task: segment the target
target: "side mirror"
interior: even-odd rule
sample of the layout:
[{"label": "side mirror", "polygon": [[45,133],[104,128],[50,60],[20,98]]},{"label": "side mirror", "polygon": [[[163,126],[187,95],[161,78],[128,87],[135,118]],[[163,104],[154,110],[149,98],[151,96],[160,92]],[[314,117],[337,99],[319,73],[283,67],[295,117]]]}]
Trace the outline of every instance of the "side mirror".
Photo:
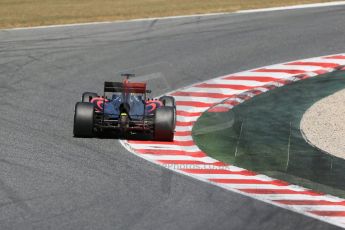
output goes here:
[{"label": "side mirror", "polygon": [[153,91],[149,90],[146,90],[146,93],[151,93]]}]

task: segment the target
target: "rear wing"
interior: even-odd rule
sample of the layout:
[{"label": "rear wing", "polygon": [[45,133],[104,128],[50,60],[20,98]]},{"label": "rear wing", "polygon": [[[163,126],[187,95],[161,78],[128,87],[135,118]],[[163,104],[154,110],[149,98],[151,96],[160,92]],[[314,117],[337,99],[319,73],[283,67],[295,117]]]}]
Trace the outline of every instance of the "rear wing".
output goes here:
[{"label": "rear wing", "polygon": [[124,92],[124,87],[122,82],[104,82],[104,92]]},{"label": "rear wing", "polygon": [[151,91],[146,89],[146,83],[142,82],[131,82],[126,81],[122,82],[105,82],[104,85],[104,92],[116,92],[135,93],[150,93]]}]

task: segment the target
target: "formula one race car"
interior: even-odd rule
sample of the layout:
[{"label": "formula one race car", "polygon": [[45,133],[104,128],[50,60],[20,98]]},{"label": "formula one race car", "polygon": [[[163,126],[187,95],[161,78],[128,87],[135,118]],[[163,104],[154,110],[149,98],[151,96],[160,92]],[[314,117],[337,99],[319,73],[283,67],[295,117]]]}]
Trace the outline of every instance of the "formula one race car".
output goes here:
[{"label": "formula one race car", "polygon": [[129,82],[129,77],[135,76],[132,74],[122,74],[126,79],[122,82],[104,82],[104,92],[103,96],[99,96],[95,93],[87,92],[83,93],[81,102],[77,102],[75,106],[74,125],[73,133],[75,137],[91,137],[98,133],[110,130],[116,131],[125,136],[129,133],[148,133],[154,140],[161,141],[172,141],[174,136],[174,132],[176,121],[176,110],[175,99],[170,96],[163,96],[158,99],[147,99],[147,93],[152,92],[146,89],[146,83],[142,82]]}]

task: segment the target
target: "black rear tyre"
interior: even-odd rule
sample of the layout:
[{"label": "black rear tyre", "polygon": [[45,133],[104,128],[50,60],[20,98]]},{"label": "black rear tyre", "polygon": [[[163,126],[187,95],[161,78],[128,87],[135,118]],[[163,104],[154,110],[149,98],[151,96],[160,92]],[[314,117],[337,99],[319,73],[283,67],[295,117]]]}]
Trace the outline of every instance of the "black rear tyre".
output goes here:
[{"label": "black rear tyre", "polygon": [[84,92],[82,95],[82,102],[90,102],[90,98],[91,99],[95,97],[98,97],[98,94],[91,92]]},{"label": "black rear tyre", "polygon": [[172,107],[162,107],[155,110],[155,122],[154,135],[154,139],[158,141],[173,141],[175,125],[175,109]]},{"label": "black rear tyre", "polygon": [[158,100],[162,102],[164,106],[167,106],[176,108],[176,105],[174,97],[170,96],[163,96],[159,98],[160,99]]},{"label": "black rear tyre", "polygon": [[91,137],[93,136],[94,122],[94,106],[92,103],[86,102],[78,102],[75,107],[74,124],[74,126],[73,133],[75,137]]}]

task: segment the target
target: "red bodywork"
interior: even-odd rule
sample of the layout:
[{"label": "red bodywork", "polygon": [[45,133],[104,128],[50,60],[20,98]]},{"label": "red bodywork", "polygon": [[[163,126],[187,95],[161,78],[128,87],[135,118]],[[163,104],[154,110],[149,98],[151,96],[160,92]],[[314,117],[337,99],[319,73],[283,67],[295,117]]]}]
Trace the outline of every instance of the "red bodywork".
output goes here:
[{"label": "red bodywork", "polygon": [[144,82],[129,82],[126,78],[123,82],[124,88],[126,93],[140,93],[145,94],[146,92],[146,83]]}]

